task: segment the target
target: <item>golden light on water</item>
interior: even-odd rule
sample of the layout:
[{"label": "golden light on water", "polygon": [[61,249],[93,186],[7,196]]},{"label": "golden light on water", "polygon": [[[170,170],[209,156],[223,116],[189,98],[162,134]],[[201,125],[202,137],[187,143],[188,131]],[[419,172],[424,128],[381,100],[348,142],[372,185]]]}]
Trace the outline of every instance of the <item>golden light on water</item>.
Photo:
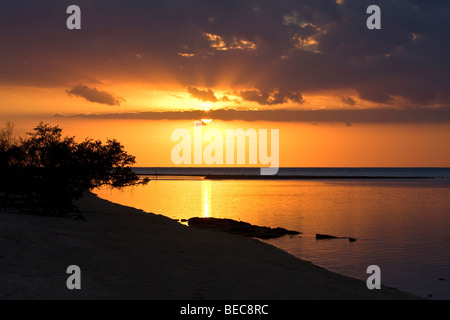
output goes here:
[{"label": "golden light on water", "polygon": [[202,216],[206,218],[211,216],[212,212],[211,211],[211,181],[202,181]]}]

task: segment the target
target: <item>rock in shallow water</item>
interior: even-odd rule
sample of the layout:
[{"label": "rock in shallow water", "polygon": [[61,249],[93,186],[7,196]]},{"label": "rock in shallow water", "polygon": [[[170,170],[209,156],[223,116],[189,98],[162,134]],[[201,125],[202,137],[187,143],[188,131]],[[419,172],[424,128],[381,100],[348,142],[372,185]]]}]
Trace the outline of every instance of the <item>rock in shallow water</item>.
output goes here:
[{"label": "rock in shallow water", "polygon": [[190,218],[188,221],[188,225],[192,227],[200,228],[226,232],[230,233],[237,234],[248,237],[253,237],[262,239],[266,239],[277,238],[286,235],[297,235],[301,232],[287,230],[283,228],[277,228],[263,227],[249,224],[249,223],[237,221],[230,219],[208,218]]},{"label": "rock in shallow water", "polygon": [[316,240],[320,240],[337,239],[348,239],[350,243],[351,242],[355,242],[356,240],[355,238],[345,237],[338,237],[330,235],[322,234],[316,234]]}]

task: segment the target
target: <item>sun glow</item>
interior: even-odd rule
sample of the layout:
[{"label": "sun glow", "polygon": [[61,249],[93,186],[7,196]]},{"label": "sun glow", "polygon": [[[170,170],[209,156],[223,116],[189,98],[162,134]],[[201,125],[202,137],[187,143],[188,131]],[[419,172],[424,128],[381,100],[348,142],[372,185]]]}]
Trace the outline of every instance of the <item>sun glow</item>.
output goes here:
[{"label": "sun glow", "polygon": [[200,106],[203,110],[207,112],[211,110],[213,104],[211,102],[207,102],[205,103],[201,103]]}]

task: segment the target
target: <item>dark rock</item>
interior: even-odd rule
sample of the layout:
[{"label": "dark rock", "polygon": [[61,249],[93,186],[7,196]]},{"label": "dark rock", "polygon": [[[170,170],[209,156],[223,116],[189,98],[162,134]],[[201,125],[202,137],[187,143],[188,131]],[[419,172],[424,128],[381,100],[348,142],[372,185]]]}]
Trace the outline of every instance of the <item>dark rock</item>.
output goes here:
[{"label": "dark rock", "polygon": [[350,241],[348,242],[353,242],[358,241],[354,238],[346,237],[338,237],[330,235],[322,234],[316,234],[316,240],[321,240],[338,239],[347,239]]},{"label": "dark rock", "polygon": [[317,240],[330,239],[337,239],[339,238],[334,236],[322,234],[316,234],[316,238]]},{"label": "dark rock", "polygon": [[253,237],[262,239],[266,239],[277,238],[286,235],[297,235],[301,232],[287,230],[283,228],[277,228],[263,227],[249,224],[249,223],[237,221],[230,219],[208,218],[192,218],[187,221],[189,226],[198,228],[207,229],[226,232],[230,233],[237,234],[248,237]]}]

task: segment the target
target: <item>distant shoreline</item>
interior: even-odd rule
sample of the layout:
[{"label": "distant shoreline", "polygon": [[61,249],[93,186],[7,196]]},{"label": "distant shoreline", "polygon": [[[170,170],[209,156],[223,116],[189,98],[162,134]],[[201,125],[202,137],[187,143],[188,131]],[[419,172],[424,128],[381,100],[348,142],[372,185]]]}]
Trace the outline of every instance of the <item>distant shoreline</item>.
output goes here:
[{"label": "distant shoreline", "polygon": [[260,175],[260,168],[244,168],[240,167],[236,168],[228,167],[222,168],[188,167],[149,167],[133,168],[136,174],[149,177],[154,176],[159,178],[168,177],[191,177],[202,178],[208,180],[351,180],[374,179],[378,180],[387,179],[445,179],[450,178],[450,168],[280,168],[276,175]]},{"label": "distant shoreline", "polygon": [[205,180],[403,180],[405,179],[410,180],[414,180],[441,179],[445,179],[447,178],[425,177],[386,177],[382,176],[378,177],[364,176],[276,176],[278,175],[270,176],[240,175],[174,175],[162,175],[140,174],[140,176],[144,176],[149,177],[153,176],[157,177],[162,180],[164,180],[164,177],[191,177],[202,178]]},{"label": "distant shoreline", "polygon": [[409,179],[413,180],[418,179],[440,179],[433,177],[396,177],[382,176],[378,177],[364,176],[276,176],[278,175],[270,176],[249,176],[241,175],[243,176],[231,175],[210,175],[205,177],[206,180],[261,180],[368,180],[399,179]]}]

